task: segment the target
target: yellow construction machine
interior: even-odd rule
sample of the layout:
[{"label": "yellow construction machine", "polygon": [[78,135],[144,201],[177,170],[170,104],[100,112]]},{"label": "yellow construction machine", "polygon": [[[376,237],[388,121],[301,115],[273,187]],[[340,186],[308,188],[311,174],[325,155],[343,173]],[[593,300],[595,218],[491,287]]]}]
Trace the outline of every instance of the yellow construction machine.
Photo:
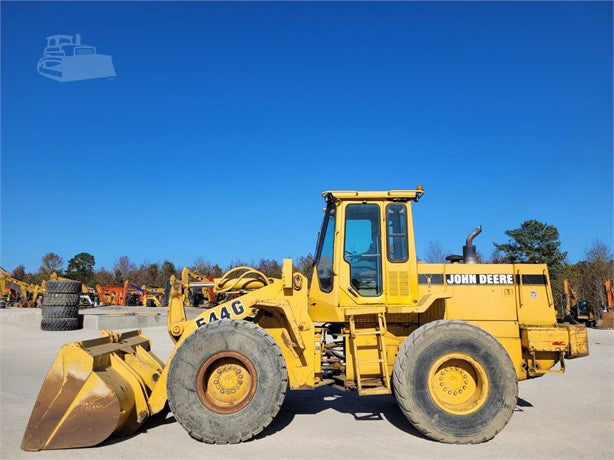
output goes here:
[{"label": "yellow construction machine", "polygon": [[[180,282],[181,282],[181,297],[185,306],[190,306],[208,308],[238,297],[252,290],[261,288],[268,284],[268,280],[266,276],[258,271],[249,267],[239,266],[228,271],[219,278],[209,275],[203,275],[192,270],[186,267],[182,270]],[[172,275],[170,281],[169,287],[180,281]]]},{"label": "yellow construction machine", "polygon": [[579,322],[584,324],[588,327],[595,327],[597,323],[597,316],[593,307],[587,300],[578,300],[578,297],[575,291],[571,286],[568,279],[564,279],[564,292],[566,299],[565,313],[563,321],[568,321],[575,324]]},{"label": "yellow construction machine", "polygon": [[0,300],[8,306],[12,307],[31,308],[39,306],[38,301],[42,296],[44,292],[44,281],[42,285],[36,285],[19,280],[10,275],[7,271],[0,267]]},{"label": "yellow construction machine", "polygon": [[168,294],[168,330],[175,347],[165,364],[150,351],[150,342],[139,330],[121,333],[104,331],[101,338],[68,344],[61,349],[43,384],[21,444],[27,451],[92,446],[112,435],[134,433],[147,418],[168,406],[177,420],[193,438],[210,443],[235,443],[249,439],[267,427],[280,409],[287,390],[306,390],[329,384],[341,390],[356,390],[360,395],[393,394],[410,422],[429,438],[446,443],[479,443],[491,439],[509,422],[517,403],[518,381],[565,370],[565,359],[588,355],[587,333],[584,325],[557,325],[547,266],[534,264],[477,264],[473,239],[478,230],[468,237],[461,256],[451,257],[451,264],[421,264],[416,259],[411,205],[423,196],[423,188],[382,192],[332,191],[324,193],[326,208],[318,242],[311,286],[302,274],[292,272],[292,260],[284,260],[281,279],[270,279],[255,270],[241,269],[224,276],[228,295],[193,319],[187,319],[184,307],[186,283],[174,279]]},{"label": "yellow construction machine", "polygon": [[143,306],[152,307],[162,307],[161,301],[164,295],[164,289],[153,286],[143,285],[142,284],[141,288],[143,292],[141,301]]},{"label": "yellow construction machine", "polygon": [[[196,307],[203,306],[210,306],[212,301],[215,297],[213,290],[215,285],[213,277],[201,274],[186,267],[181,272],[181,282],[183,285],[182,294],[182,298],[184,306],[192,306]],[[176,277],[172,275],[164,297],[167,302],[170,291],[170,285],[176,282]]]}]

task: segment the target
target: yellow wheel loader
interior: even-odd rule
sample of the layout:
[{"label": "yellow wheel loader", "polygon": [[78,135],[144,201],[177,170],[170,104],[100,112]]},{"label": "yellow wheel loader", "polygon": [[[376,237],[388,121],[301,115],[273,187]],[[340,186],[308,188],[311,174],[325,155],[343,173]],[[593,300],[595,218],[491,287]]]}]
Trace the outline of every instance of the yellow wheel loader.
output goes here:
[{"label": "yellow wheel loader", "polygon": [[316,252],[314,272],[310,287],[304,275],[292,272],[292,260],[284,260],[281,279],[269,279],[254,270],[239,270],[224,276],[229,295],[194,319],[187,320],[184,307],[187,284],[174,279],[168,296],[168,330],[175,347],[166,364],[151,353],[149,340],[138,330],[119,334],[104,330],[102,338],[67,344],[58,354],[41,389],[22,442],[23,450],[55,449],[96,445],[112,435],[135,432],[147,418],[167,407],[192,437],[210,443],[235,443],[249,439],[267,427],[278,412],[288,390],[310,390],[326,384],[363,395],[393,394],[410,423],[431,439],[448,443],[479,443],[491,439],[507,424],[516,406],[519,380],[539,377],[549,372],[564,372],[565,359],[588,355],[586,327],[577,325],[557,325],[547,266],[530,264],[477,264],[473,239],[479,228],[468,237],[461,256],[452,256],[449,264],[418,264],[415,251],[411,204],[424,196],[422,187],[382,192],[333,191],[324,193],[326,208]]}]

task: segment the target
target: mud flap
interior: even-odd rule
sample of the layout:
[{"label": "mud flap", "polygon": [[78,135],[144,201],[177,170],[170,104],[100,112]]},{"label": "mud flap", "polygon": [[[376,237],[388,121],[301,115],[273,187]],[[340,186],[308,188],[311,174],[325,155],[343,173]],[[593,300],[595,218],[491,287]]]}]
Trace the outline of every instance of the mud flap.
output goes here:
[{"label": "mud flap", "polygon": [[103,441],[114,433],[129,434],[137,430],[144,421],[152,414],[148,404],[148,397],[159,379],[164,365],[150,350],[150,341],[138,330],[116,334],[103,330],[103,338],[71,343],[62,347],[50,369],[40,391],[22,441],[21,448],[27,451],[33,451],[93,446]]}]

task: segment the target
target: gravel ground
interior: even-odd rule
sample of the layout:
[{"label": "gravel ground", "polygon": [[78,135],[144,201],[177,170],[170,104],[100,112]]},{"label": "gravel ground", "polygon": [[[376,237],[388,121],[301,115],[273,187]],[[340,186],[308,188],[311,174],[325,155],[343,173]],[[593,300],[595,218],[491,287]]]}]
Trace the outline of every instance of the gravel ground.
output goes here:
[{"label": "gravel ground", "polygon": [[[327,387],[312,391],[290,392],[280,413],[269,428],[255,439],[238,445],[218,446],[204,444],[191,439],[170,414],[148,420],[137,434],[129,437],[113,438],[95,448],[27,453],[19,449],[21,438],[40,387],[49,367],[61,345],[68,342],[96,337],[95,331],[45,332],[40,330],[34,315],[7,310],[0,310],[0,410],[2,426],[0,436],[0,458],[11,458],[178,458],[319,458],[331,455],[346,458],[410,457],[419,458],[445,457],[466,458],[614,458],[614,331],[589,330],[590,357],[568,361],[566,374],[552,374],[531,381],[521,382],[518,406],[508,426],[492,441],[478,445],[445,445],[423,438],[405,419],[392,396],[359,397],[353,393],[343,393]],[[144,330],[151,340],[153,351],[164,361],[170,353],[172,345],[164,326]]]}]

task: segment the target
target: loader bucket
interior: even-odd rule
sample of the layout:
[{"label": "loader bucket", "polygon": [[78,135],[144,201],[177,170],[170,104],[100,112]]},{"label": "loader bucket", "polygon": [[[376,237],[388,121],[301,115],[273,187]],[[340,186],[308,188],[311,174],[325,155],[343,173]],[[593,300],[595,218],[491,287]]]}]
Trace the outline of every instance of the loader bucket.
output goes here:
[{"label": "loader bucket", "polygon": [[150,351],[150,341],[138,330],[115,334],[110,331],[103,331],[103,338],[71,343],[62,347],[51,367],[41,388],[22,441],[21,448],[27,451],[37,451],[45,449],[58,449],[93,446],[103,441],[113,434],[129,434],[137,430],[144,421],[151,415],[147,400],[165,365]]}]

